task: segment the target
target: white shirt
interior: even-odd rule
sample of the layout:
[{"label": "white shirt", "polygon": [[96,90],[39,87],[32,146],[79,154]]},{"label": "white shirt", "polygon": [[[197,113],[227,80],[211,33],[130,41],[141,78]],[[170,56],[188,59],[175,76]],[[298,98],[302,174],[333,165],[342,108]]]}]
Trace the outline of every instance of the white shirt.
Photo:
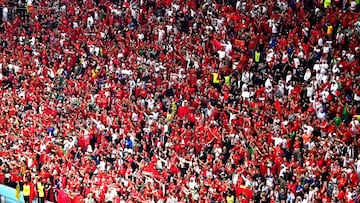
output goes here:
[{"label": "white shirt", "polygon": [[289,73],[286,77],[286,83],[290,82],[292,78],[292,75],[290,74]]},{"label": "white shirt", "polygon": [[100,162],[99,166],[98,164],[99,170],[104,171],[105,171],[106,163],[104,161],[100,161]]},{"label": "white shirt", "polygon": [[274,140],[274,145],[277,146],[285,146],[286,144],[286,139],[281,138],[277,137],[273,137],[272,139]]},{"label": "white shirt", "polygon": [[251,185],[251,181],[245,177],[246,176],[241,175],[242,179],[244,180],[245,184],[246,187],[250,187]]},{"label": "white shirt", "polygon": [[266,60],[267,62],[271,62],[273,60],[274,56],[275,55],[273,50],[271,48],[268,53],[266,55]]},{"label": "white shirt", "polygon": [[316,76],[316,81],[320,84],[322,84],[322,76],[324,76],[320,73],[317,73]]},{"label": "white shirt", "polygon": [[330,89],[333,95],[334,94],[335,95],[338,88],[338,83],[334,82],[336,83],[332,83]]},{"label": "white shirt", "polygon": [[354,100],[356,101],[360,101],[360,95],[358,95],[355,91],[354,94]]},{"label": "white shirt", "polygon": [[139,33],[138,35],[138,39],[141,40],[145,39],[144,38],[144,34],[143,33]]},{"label": "white shirt", "polygon": [[158,41],[161,42],[162,41],[165,34],[165,30],[160,29],[158,32]]},{"label": "white shirt", "polygon": [[173,197],[168,198],[166,202],[167,203],[177,203],[178,201],[176,197],[172,196]]},{"label": "white shirt", "polygon": [[354,132],[358,132],[357,128],[356,128],[359,124],[360,122],[356,119],[352,120],[350,123],[352,132],[353,131]]},{"label": "white shirt", "polygon": [[330,49],[330,47],[326,46],[324,47],[323,48],[323,53],[329,53]]},{"label": "white shirt", "polygon": [[359,179],[360,177],[360,159],[357,159],[359,160],[355,163],[356,167],[356,171]]},{"label": "white shirt", "polygon": [[84,201],[86,203],[94,203],[95,202],[93,198],[85,198]]},{"label": "white shirt", "polygon": [[272,26],[272,33],[275,34],[278,32],[277,24],[275,23],[273,23]]},{"label": "white shirt", "polygon": [[321,110],[316,112],[318,113],[316,114],[319,119],[321,120],[325,118],[326,114],[326,113]]},{"label": "white shirt", "polygon": [[284,167],[280,170],[279,177],[284,176],[284,174],[286,171],[286,167]]},{"label": "white shirt", "polygon": [[351,1],[350,4],[350,8],[351,10],[355,10],[357,4],[356,1]]},{"label": "white shirt", "polygon": [[86,26],[90,27],[94,24],[94,20],[92,16],[89,16],[87,19],[87,23],[88,25]]},{"label": "white shirt", "polygon": [[316,63],[313,67],[313,70],[316,72],[320,70],[320,64]]},{"label": "white shirt", "polygon": [[232,50],[232,46],[231,42],[228,41],[228,42],[224,44],[225,48],[225,52],[228,53]]},{"label": "white shirt", "polygon": [[327,74],[323,74],[325,75],[322,75],[321,79],[322,83],[327,83],[329,78]]},{"label": "white shirt", "polygon": [[132,120],[134,121],[138,121],[138,113],[137,115],[134,111],[132,114]]},{"label": "white shirt", "polygon": [[295,68],[298,68],[300,65],[301,64],[299,58],[301,57],[295,57],[293,60],[293,61]]},{"label": "white shirt", "polygon": [[25,37],[24,36],[20,36],[19,39],[20,46],[21,44],[22,46],[25,45]]},{"label": "white shirt", "polygon": [[270,188],[272,188],[274,184],[274,182],[273,184],[274,181],[273,177],[267,177],[266,180],[266,185]]},{"label": "white shirt", "polygon": [[253,74],[247,71],[243,73],[242,76],[242,82],[247,83],[249,83],[253,75]]},{"label": "white shirt", "polygon": [[327,99],[329,95],[329,92],[326,90],[325,90],[320,93],[320,94],[322,98],[323,103],[324,102],[327,102]]},{"label": "white shirt", "polygon": [[220,156],[222,152],[222,148],[221,147],[217,147],[214,151],[215,155],[215,157],[219,157]]},{"label": "white shirt", "polygon": [[324,39],[320,38],[318,40],[318,46],[322,47],[324,45],[323,40]]},{"label": "white shirt", "polygon": [[288,85],[286,88],[288,90],[288,94],[289,96],[294,88],[292,85]]},{"label": "white shirt", "polygon": [[312,134],[312,133],[314,129],[313,127],[308,125],[304,125],[303,128],[303,129],[306,134]]},{"label": "white shirt", "polygon": [[225,58],[226,52],[224,51],[221,50],[217,51],[219,55],[220,60],[221,59]]},{"label": "white shirt", "polygon": [[2,14],[4,19],[7,20],[8,12],[8,8],[7,7],[3,7]]},{"label": "white shirt", "polygon": [[35,45],[35,42],[36,40],[34,36],[28,41],[30,41],[30,45],[33,46]]},{"label": "white shirt", "polygon": [[189,188],[192,190],[194,190],[197,186],[197,182],[196,184],[195,180],[191,180],[188,184]]},{"label": "white shirt", "polygon": [[339,73],[340,71],[340,70],[336,64],[335,64],[332,69],[332,72],[335,73]]},{"label": "white shirt", "polygon": [[272,88],[272,83],[269,77],[265,82],[265,88]]},{"label": "white shirt", "polygon": [[154,106],[155,102],[151,97],[150,99],[146,99],[147,104],[147,108],[150,108],[148,109],[153,110],[155,106],[155,104]]},{"label": "white shirt", "polygon": [[307,70],[304,76],[304,81],[308,81],[311,77],[311,71],[309,70],[308,72]]}]

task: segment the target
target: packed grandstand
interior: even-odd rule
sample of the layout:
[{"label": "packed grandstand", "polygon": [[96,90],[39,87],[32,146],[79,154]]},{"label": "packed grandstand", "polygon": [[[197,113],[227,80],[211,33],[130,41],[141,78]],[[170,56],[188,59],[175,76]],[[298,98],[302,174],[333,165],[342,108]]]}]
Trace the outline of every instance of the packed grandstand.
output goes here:
[{"label": "packed grandstand", "polygon": [[360,77],[360,1],[334,0],[156,0],[0,0],[1,17],[0,38],[0,183],[15,188],[18,201],[108,203],[175,203],[179,202],[220,203],[300,203],[358,203],[360,195],[360,136]]}]

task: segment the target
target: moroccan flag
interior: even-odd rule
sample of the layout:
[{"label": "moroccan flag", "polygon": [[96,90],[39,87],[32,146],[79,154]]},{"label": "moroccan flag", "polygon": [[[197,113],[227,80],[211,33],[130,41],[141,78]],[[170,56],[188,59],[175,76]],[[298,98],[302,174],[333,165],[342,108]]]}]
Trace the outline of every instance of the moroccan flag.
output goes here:
[{"label": "moroccan flag", "polygon": [[156,176],[158,177],[160,175],[158,171],[154,168],[153,164],[148,164],[150,165],[146,166],[142,169],[143,173],[151,176]]},{"label": "moroccan flag", "polygon": [[245,47],[245,41],[243,40],[239,40],[235,39],[235,45],[236,47],[244,49]]},{"label": "moroccan flag", "polygon": [[212,44],[213,44],[216,50],[224,50],[225,48],[226,47],[219,42],[219,41],[214,38],[212,40]]},{"label": "moroccan flag", "polygon": [[61,203],[71,203],[71,200],[66,193],[62,190],[58,190],[58,201],[56,202]]},{"label": "moroccan flag", "polygon": [[252,190],[249,189],[244,186],[238,186],[237,188],[236,186],[235,192],[237,196],[241,195],[245,195],[248,200],[252,199],[253,195],[253,194]]},{"label": "moroccan flag", "polygon": [[20,185],[18,181],[17,183],[15,192],[16,200],[19,201],[20,197]]}]

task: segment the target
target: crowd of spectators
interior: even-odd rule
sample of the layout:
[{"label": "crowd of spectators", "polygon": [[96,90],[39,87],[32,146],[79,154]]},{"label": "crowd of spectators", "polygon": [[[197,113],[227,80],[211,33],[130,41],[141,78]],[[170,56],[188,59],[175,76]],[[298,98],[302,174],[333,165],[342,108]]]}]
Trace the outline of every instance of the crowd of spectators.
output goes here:
[{"label": "crowd of spectators", "polygon": [[360,30],[359,1],[343,0],[267,0],[161,0],[25,0],[14,1],[0,0],[1,9],[0,44],[0,183],[10,185],[29,177],[34,182],[44,180],[47,200],[61,202],[57,196],[64,193],[75,202],[132,202],[155,203],[197,202],[201,203],[268,202],[272,203],[359,202],[360,158],[360,104]]}]

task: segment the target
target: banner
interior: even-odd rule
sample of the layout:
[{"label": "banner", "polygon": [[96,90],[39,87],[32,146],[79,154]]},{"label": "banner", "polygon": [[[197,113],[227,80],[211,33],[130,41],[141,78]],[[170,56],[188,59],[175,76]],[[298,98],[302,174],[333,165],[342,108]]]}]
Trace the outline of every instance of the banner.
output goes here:
[{"label": "banner", "polygon": [[62,190],[58,190],[58,203],[71,203],[71,200],[66,193]]}]

